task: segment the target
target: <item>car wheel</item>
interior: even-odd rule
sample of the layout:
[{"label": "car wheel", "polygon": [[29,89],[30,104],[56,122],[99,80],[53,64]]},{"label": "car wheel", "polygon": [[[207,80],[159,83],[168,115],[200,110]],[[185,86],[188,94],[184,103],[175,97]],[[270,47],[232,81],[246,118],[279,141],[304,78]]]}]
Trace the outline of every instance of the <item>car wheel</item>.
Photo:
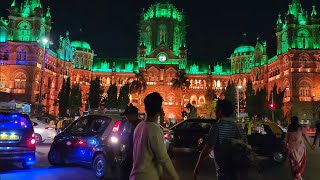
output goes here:
[{"label": "car wheel", "polygon": [[275,152],[273,155],[273,160],[277,163],[281,163],[285,161],[286,157],[284,153],[282,152]]},{"label": "car wheel", "polygon": [[48,160],[51,165],[55,166],[59,165],[63,165],[64,163],[61,153],[58,152],[53,150],[50,150],[48,154]]},{"label": "car wheel", "polygon": [[42,142],[42,136],[41,135],[36,133],[35,136],[36,145],[37,144],[42,144],[43,140]]},{"label": "car wheel", "polygon": [[32,165],[25,163],[27,162],[22,162],[22,165],[23,169],[31,169]]},{"label": "car wheel", "polygon": [[93,168],[95,172],[96,176],[96,177],[100,178],[104,178],[106,176],[107,166],[105,157],[101,154],[98,154],[95,158],[93,162]]}]

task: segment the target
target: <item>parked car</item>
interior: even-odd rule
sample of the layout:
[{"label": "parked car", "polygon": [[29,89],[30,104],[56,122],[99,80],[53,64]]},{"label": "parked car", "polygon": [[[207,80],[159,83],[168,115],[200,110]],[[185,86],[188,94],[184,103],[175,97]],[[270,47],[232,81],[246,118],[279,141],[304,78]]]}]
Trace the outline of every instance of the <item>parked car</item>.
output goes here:
[{"label": "parked car", "polygon": [[124,128],[125,124],[122,118],[119,114],[108,114],[104,115],[90,115],[82,117],[75,121],[62,132],[55,137],[48,154],[48,159],[51,165],[64,165],[69,163],[87,165],[93,168],[97,177],[102,178],[109,176],[111,173],[117,166],[121,160],[121,152],[124,148],[121,143],[121,139],[126,136]]},{"label": "parked car", "polygon": [[27,169],[36,163],[35,150],[35,144],[36,142],[34,138],[34,130],[31,122],[28,115],[12,112],[0,112],[0,164],[5,163],[10,162],[8,163],[18,162],[22,163],[23,168]]},{"label": "parked car", "polygon": [[272,122],[241,122],[243,123],[239,123],[247,133],[248,140],[249,146],[250,144],[252,148],[255,153],[259,156],[268,157],[274,160],[275,162],[280,163],[284,162],[286,159],[288,151],[286,145],[284,138],[285,138],[285,133],[276,123]]},{"label": "parked car", "polygon": [[36,144],[40,144],[45,142],[50,143],[52,142],[57,133],[55,127],[56,126],[52,126],[45,122],[34,119],[32,119],[32,124],[34,128],[34,132],[36,143]]},{"label": "parked car", "polygon": [[207,138],[210,129],[216,122],[216,120],[212,119],[188,119],[174,126],[169,130],[168,135],[165,135],[166,143],[168,143],[169,148],[168,150],[169,152],[173,150],[174,149],[185,149],[188,151],[197,151],[197,152],[201,151],[204,145],[204,143]]}]

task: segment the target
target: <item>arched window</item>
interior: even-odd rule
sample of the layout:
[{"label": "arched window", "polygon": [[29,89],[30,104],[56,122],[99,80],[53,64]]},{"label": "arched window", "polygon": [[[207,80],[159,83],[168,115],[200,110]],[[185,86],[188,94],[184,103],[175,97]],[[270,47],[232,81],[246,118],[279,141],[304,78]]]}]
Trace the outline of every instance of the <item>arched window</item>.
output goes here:
[{"label": "arched window", "polygon": [[25,60],[23,61],[27,60],[27,47],[23,46],[19,46],[16,51],[17,57],[16,56],[17,60]]},{"label": "arched window", "polygon": [[159,26],[159,44],[163,42],[163,43],[167,43],[167,29],[166,25],[162,24]]},{"label": "arched window", "polygon": [[190,103],[193,105],[197,105],[198,101],[197,103],[197,96],[196,95],[192,95],[190,99]]},{"label": "arched window", "polygon": [[289,47],[287,38],[287,34],[285,33],[283,33],[281,41],[282,41],[281,44],[282,50],[281,48],[282,53],[285,53],[288,49]]},{"label": "arched window", "polygon": [[169,93],[167,97],[167,101],[170,105],[171,104],[175,103],[175,95],[173,93]]},{"label": "arched window", "polygon": [[7,87],[6,86],[6,76],[2,74],[0,74],[0,89],[3,88]]},{"label": "arched window", "polygon": [[204,96],[200,96],[199,99],[198,103],[199,101],[199,105],[204,105],[206,103],[205,98]]},{"label": "arched window", "polygon": [[305,29],[300,29],[297,34],[298,38],[297,37],[298,48],[301,49],[306,49],[310,48],[310,33]]},{"label": "arched window", "polygon": [[30,41],[31,30],[31,26],[29,22],[25,21],[21,22],[18,26],[18,41]]},{"label": "arched window", "polygon": [[300,83],[299,86],[299,97],[311,97],[311,88],[310,84],[304,81]]},{"label": "arched window", "polygon": [[25,74],[21,72],[19,73],[15,76],[14,85],[15,83],[15,89],[25,89],[26,87],[26,79],[27,79]]}]

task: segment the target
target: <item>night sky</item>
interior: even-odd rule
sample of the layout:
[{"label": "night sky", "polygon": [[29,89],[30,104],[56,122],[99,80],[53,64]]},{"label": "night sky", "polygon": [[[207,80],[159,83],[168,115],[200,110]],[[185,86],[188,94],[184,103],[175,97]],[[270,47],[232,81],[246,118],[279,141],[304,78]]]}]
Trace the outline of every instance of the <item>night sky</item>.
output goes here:
[{"label": "night sky", "polygon": [[[279,11],[283,14],[287,12],[289,3],[293,0],[210,0],[172,0],[179,10],[183,10],[187,14],[188,34],[188,57],[193,60],[225,62],[236,47],[242,43],[242,34],[247,33],[248,42],[255,45],[257,35],[268,42],[268,55],[275,55],[276,41],[274,29]],[[65,35],[66,30],[70,30],[71,41],[80,39],[88,42],[99,57],[112,57],[133,58],[136,56],[138,20],[143,8],[147,8],[158,0],[46,0],[44,4],[49,4],[52,10],[53,24],[51,34],[52,40],[57,47],[58,43],[58,38],[60,34]],[[0,16],[7,16],[7,9],[13,0],[1,0],[0,11]],[[312,4],[316,4],[320,6],[319,0],[301,0],[304,9],[311,13]],[[83,32],[79,33],[81,27]],[[317,6],[318,14],[320,10]]]}]

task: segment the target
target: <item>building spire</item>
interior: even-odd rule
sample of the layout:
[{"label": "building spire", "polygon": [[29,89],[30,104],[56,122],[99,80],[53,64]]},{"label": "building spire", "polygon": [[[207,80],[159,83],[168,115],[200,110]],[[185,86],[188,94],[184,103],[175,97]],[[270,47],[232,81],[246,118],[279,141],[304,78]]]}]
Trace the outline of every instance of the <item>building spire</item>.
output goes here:
[{"label": "building spire", "polygon": [[11,3],[11,7],[15,7],[16,5],[16,0],[13,0],[12,5]]},{"label": "building spire", "polygon": [[278,24],[282,24],[281,14],[279,12],[278,17],[277,24],[280,25]]},{"label": "building spire", "polygon": [[46,15],[45,17],[51,19],[50,7],[48,6],[47,10]]},{"label": "building spire", "polygon": [[312,7],[313,9],[311,15],[312,16],[316,16],[317,14],[316,8],[314,4]]}]

